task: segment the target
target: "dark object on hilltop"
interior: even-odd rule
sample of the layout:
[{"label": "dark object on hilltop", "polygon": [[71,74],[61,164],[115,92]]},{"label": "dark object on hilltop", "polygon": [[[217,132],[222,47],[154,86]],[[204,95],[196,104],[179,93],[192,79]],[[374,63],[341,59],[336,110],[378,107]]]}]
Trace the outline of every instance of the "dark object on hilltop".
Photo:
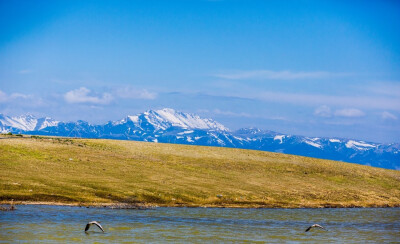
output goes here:
[{"label": "dark object on hilltop", "polygon": [[88,223],[85,228],[85,232],[87,232],[91,225],[93,225],[93,224],[97,226],[104,232],[104,230],[100,224],[96,221],[92,221]]},{"label": "dark object on hilltop", "polygon": [[320,228],[326,230],[325,228],[318,224],[313,224],[315,225],[312,225],[305,230],[305,232],[307,232],[311,230],[313,228]]}]

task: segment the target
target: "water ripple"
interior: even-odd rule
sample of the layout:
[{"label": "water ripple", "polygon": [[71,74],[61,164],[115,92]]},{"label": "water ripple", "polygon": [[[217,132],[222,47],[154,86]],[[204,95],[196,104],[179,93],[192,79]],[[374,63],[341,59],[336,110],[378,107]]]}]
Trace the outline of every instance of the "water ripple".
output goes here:
[{"label": "water ripple", "polygon": [[[400,208],[372,209],[239,209],[197,208],[159,208],[147,211],[139,210],[119,210],[96,208],[86,208],[59,206],[31,205],[18,206],[17,211],[0,212],[0,243],[16,242],[21,243],[57,243],[70,242],[105,243],[116,242],[150,243],[169,242],[173,243],[236,242],[272,243],[335,242],[345,243],[354,242],[358,243],[395,242],[400,241]],[[103,233],[93,226],[87,234],[83,231],[87,222],[92,220],[100,221],[107,232]],[[318,223],[326,227],[328,231],[317,229],[307,232],[303,232],[312,223]]]}]

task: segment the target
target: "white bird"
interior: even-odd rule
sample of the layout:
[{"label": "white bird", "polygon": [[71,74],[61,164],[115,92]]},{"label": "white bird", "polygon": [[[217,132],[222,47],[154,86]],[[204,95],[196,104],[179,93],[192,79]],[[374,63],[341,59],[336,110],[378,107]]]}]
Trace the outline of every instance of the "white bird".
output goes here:
[{"label": "white bird", "polygon": [[96,221],[92,221],[88,223],[85,228],[85,232],[87,232],[91,225],[93,225],[93,224],[97,226],[104,232],[104,230],[100,224]]},{"label": "white bird", "polygon": [[307,232],[311,230],[313,228],[320,228],[326,230],[324,227],[318,224],[313,224],[315,225],[312,225],[305,230],[305,232]]}]

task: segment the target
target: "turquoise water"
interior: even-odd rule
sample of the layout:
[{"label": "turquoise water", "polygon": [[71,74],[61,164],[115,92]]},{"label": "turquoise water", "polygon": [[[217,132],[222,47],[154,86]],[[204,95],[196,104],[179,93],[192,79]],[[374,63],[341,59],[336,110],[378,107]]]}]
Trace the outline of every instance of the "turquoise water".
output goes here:
[{"label": "turquoise water", "polygon": [[[400,208],[350,209],[257,209],[181,208],[157,208],[153,210],[130,210],[37,205],[18,205],[16,211],[0,212],[0,243],[70,243],[74,242],[95,243],[158,243],[162,242],[181,243],[218,243],[222,242],[229,243],[300,243],[304,242],[337,243],[389,243],[400,242]],[[84,230],[86,223],[93,220],[99,221],[105,230],[103,234],[97,227],[92,226],[87,234]],[[314,229],[309,232],[304,232],[307,227],[315,223],[321,224],[329,230]]]}]

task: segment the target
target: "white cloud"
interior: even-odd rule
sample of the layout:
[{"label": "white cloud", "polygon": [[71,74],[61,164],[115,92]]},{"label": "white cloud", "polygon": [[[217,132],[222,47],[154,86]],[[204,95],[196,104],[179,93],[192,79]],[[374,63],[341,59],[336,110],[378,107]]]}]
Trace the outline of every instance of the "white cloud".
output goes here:
[{"label": "white cloud", "polygon": [[330,107],[329,107],[325,105],[321,106],[315,109],[314,114],[314,115],[322,117],[331,117],[332,115],[332,113]]},{"label": "white cloud", "polygon": [[13,101],[19,99],[26,99],[24,100],[30,99],[34,99],[34,97],[33,95],[29,95],[20,93],[13,93],[9,95],[4,92],[0,90],[0,103],[4,103]]},{"label": "white cloud", "polygon": [[121,88],[117,89],[115,93],[118,97],[130,99],[147,99],[151,100],[156,98],[157,97],[157,93],[151,92],[145,89],[137,89],[130,87],[123,87],[125,88]]},{"label": "white cloud", "polygon": [[385,111],[381,114],[381,115],[384,120],[396,120],[398,119],[397,116],[396,116],[393,114],[389,112]]},{"label": "white cloud", "polygon": [[100,96],[90,95],[91,91],[85,87],[81,87],[81,88],[73,90],[70,91],[64,94],[64,99],[69,103],[86,103],[97,104],[101,104],[103,105],[108,104],[113,100],[113,96],[109,93],[104,93]]},{"label": "white cloud", "polygon": [[362,111],[358,109],[352,108],[346,108],[344,109],[336,110],[334,114],[335,116],[344,117],[361,117],[365,116],[365,113]]},{"label": "white cloud", "polygon": [[15,107],[22,108],[20,107],[28,108],[26,107],[33,108],[34,108],[46,106],[46,104],[41,97],[38,97],[34,95],[29,94],[15,93],[11,93],[10,95],[0,90],[0,103],[7,104],[6,107]]},{"label": "white cloud", "polygon": [[34,96],[20,93],[13,93],[10,95],[10,99],[15,99],[20,98],[25,99],[29,99],[34,98],[32,97]]},{"label": "white cloud", "polygon": [[333,113],[330,107],[326,105],[322,105],[314,110],[314,115],[321,117],[329,118],[334,116],[337,117],[350,117],[348,118],[356,117],[360,117],[365,116],[365,113],[362,111],[358,109],[352,108],[347,108],[335,110]]},{"label": "white cloud", "polygon": [[238,71],[226,73],[216,74],[212,76],[225,79],[243,80],[241,79],[257,79],[280,80],[284,80],[305,79],[316,79],[332,77],[348,76],[348,73],[335,73],[323,71],[313,71],[309,72],[303,71],[298,72],[288,71],[257,70],[250,71]]}]

